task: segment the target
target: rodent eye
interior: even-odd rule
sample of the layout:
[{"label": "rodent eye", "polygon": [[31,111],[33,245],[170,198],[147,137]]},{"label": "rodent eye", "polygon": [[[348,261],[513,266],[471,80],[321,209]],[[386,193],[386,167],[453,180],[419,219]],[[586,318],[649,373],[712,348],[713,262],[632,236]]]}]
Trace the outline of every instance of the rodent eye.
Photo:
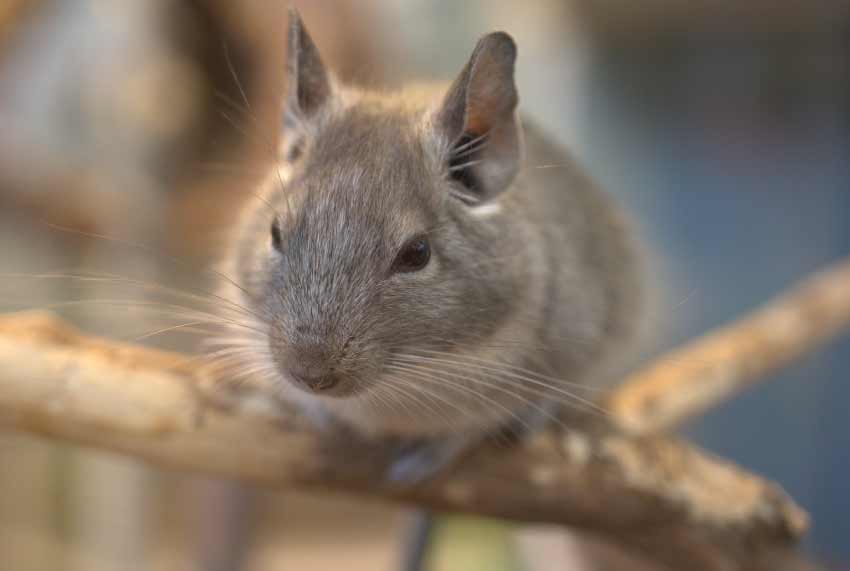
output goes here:
[{"label": "rodent eye", "polygon": [[417,271],[423,269],[430,262],[431,252],[430,244],[426,237],[419,236],[407,242],[398,254],[393,264],[393,272],[404,273]]},{"label": "rodent eye", "polygon": [[278,251],[282,251],[282,242],[281,231],[279,221],[276,217],[271,224],[271,238],[273,247]]}]

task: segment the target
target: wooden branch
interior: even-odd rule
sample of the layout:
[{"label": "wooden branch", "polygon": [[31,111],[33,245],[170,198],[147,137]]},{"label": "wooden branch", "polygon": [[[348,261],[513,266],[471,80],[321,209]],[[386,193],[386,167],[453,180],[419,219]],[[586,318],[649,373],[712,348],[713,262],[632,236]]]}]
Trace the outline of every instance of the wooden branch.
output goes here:
[{"label": "wooden branch", "polygon": [[812,276],[781,296],[749,315],[702,337],[659,359],[644,370],[633,375],[612,395],[607,404],[621,425],[631,433],[644,434],[671,429],[684,421],[725,400],[773,372],[802,357],[835,338],[850,327],[850,261],[845,261]]},{"label": "wooden branch", "polygon": [[595,533],[673,569],[708,571],[757,569],[792,549],[807,527],[807,516],[777,487],[675,439],[578,429],[565,434],[558,431],[545,432],[521,445],[496,451],[485,448],[465,460],[450,475],[414,489],[395,489],[381,482],[385,464],[380,447],[337,447],[293,421],[285,422],[253,406],[254,400],[245,398],[237,411],[205,406],[196,388],[206,380],[182,356],[86,337],[45,314],[23,314],[0,319],[0,421],[15,429],[133,455],[155,463],[268,485],[349,491],[441,509],[469,512],[514,519],[562,523]]}]

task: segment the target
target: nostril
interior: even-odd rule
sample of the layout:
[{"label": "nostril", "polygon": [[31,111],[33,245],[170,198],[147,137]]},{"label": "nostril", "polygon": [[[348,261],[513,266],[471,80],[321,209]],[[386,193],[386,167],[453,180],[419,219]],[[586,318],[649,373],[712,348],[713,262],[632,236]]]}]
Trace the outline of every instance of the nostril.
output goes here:
[{"label": "nostril", "polygon": [[291,373],[292,378],[299,384],[312,391],[322,391],[330,389],[338,383],[338,378],[331,373],[318,376],[309,376],[295,373]]},{"label": "nostril", "polygon": [[300,339],[279,354],[281,369],[290,377],[293,383],[308,391],[315,392],[325,391],[337,385],[341,378],[336,372],[337,364],[336,359],[327,343],[313,343]]}]

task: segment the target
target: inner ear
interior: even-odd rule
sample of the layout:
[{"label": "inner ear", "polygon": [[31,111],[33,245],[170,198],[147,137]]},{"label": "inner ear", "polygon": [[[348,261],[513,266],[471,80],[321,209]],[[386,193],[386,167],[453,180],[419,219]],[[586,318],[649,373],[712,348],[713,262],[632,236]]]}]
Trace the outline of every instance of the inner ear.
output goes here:
[{"label": "inner ear", "polygon": [[519,126],[516,111],[518,96],[514,79],[514,69],[516,58],[516,46],[512,38],[504,32],[496,32],[483,37],[476,46],[470,59],[450,88],[437,115],[437,126],[451,143],[448,164],[450,176],[462,188],[470,202],[488,199],[507,189],[513,181],[519,168],[521,150]]},{"label": "inner ear", "polygon": [[480,165],[484,155],[483,150],[487,142],[488,137],[487,133],[480,135],[464,132],[453,144],[449,154],[448,167],[450,178],[461,186],[466,192],[457,194],[461,199],[469,203],[476,202],[482,194],[481,182],[478,178],[473,167]]}]

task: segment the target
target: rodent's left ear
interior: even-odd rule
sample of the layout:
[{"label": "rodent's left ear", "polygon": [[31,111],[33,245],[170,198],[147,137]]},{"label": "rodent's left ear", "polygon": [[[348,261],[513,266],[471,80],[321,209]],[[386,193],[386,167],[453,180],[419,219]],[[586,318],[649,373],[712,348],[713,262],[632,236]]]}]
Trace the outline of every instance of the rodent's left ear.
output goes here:
[{"label": "rodent's left ear", "polygon": [[287,115],[294,115],[296,119],[304,120],[308,119],[327,101],[331,94],[331,83],[323,62],[313,41],[304,26],[298,11],[291,7],[289,14],[289,22],[287,54],[287,96],[286,111]]},{"label": "rodent's left ear", "polygon": [[517,115],[518,96],[514,78],[514,72],[517,50],[514,40],[505,32],[493,32],[479,40],[470,59],[449,90],[436,117],[437,125],[452,144],[452,155],[449,169],[453,177],[465,186],[472,200],[484,200],[506,189],[513,181],[519,168],[521,149],[519,121]]}]

